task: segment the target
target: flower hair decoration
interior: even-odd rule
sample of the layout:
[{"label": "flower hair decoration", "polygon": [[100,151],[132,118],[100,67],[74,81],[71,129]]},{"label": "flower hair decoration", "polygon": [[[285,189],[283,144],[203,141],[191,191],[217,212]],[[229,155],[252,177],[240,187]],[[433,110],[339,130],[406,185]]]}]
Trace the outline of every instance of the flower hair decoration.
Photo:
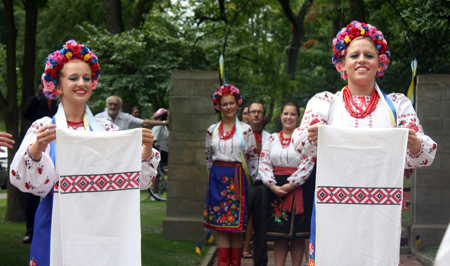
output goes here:
[{"label": "flower hair decoration", "polygon": [[353,40],[357,38],[362,37],[366,38],[374,43],[379,54],[379,59],[381,66],[382,70],[377,72],[378,77],[384,76],[384,72],[388,67],[390,53],[387,43],[382,32],[377,30],[374,26],[362,22],[354,21],[353,22],[340,30],[332,42],[333,48],[333,53],[332,62],[338,72],[340,72],[342,78],[345,80],[347,79],[347,74],[342,68],[342,62],[345,56],[345,52],[347,48]]},{"label": "flower hair decoration", "polygon": [[219,87],[217,92],[215,92],[212,96],[214,107],[217,111],[220,111],[220,99],[225,95],[229,94],[234,96],[235,97],[239,107],[241,106],[243,101],[242,96],[240,93],[239,89],[230,84],[226,84]]},{"label": "flower hair decoration", "polygon": [[75,60],[80,60],[88,64],[92,72],[91,78],[93,83],[92,85],[92,89],[95,90],[97,86],[98,82],[98,78],[100,75],[100,71],[97,57],[89,48],[82,44],[77,44],[77,42],[73,40],[68,40],[61,50],[57,50],[53,52],[48,55],[44,73],[43,73],[41,78],[44,86],[44,93],[48,98],[55,99],[59,94],[56,89],[57,88],[58,78],[61,70],[66,63]]}]

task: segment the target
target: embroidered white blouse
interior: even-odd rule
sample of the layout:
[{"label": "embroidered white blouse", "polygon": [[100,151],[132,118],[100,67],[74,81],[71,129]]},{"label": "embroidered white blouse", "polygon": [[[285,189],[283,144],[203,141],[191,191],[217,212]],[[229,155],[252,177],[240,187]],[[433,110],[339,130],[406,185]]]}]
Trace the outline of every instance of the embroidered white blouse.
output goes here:
[{"label": "embroidered white blouse", "polygon": [[[312,156],[316,156],[317,149],[317,145],[309,139],[307,129],[311,125],[322,122],[326,125],[336,125],[337,102],[340,98],[341,90],[335,94],[328,92],[322,92],[317,94],[309,100],[300,127],[293,132],[294,148],[299,152],[305,155]],[[405,156],[405,168],[408,169],[431,165],[436,154],[437,145],[429,136],[425,135],[420,122],[410,100],[404,95],[400,93],[392,93],[387,96],[392,102],[395,108],[397,117],[397,128],[403,127],[415,130],[417,136],[421,142],[421,146],[420,151],[416,154],[411,154],[408,150]],[[391,128],[383,103],[379,100],[375,110],[370,114],[363,118],[353,118],[346,109],[344,102],[340,105],[343,109],[342,114],[342,126],[360,128]],[[353,96],[353,99],[358,106],[367,107],[370,100],[370,96]]]},{"label": "embroidered white blouse", "polygon": [[[33,158],[29,152],[29,148],[36,140],[36,133],[39,128],[52,123],[51,117],[45,117],[35,121],[28,130],[10,166],[10,178],[11,184],[15,186],[23,192],[31,193],[35,195],[45,197],[51,190],[55,181],[55,172],[53,163],[50,154],[50,143],[42,154],[41,158],[37,160]],[[153,148],[152,157],[142,161],[140,185],[141,189],[149,188],[156,174],[155,167],[159,165],[160,157],[159,152]],[[106,131],[116,131],[120,129],[111,122],[101,118],[96,118],[98,125]],[[68,129],[84,131],[84,126],[72,126],[68,125]]]},{"label": "embroidered white blouse", "polygon": [[281,167],[286,167],[297,168],[297,170],[288,177],[287,182],[296,187],[301,186],[308,178],[314,167],[315,157],[309,157],[305,155],[302,155],[295,150],[291,139],[289,146],[283,147],[280,140],[279,133],[272,133],[267,139],[261,151],[259,162],[259,172],[262,177],[262,182],[268,187],[276,184],[277,183],[274,177],[273,168],[274,166]]},{"label": "embroidered white blouse", "polygon": [[[219,132],[218,130],[211,143],[211,137],[216,124],[212,124],[207,130],[205,143],[206,151],[206,163],[208,175],[214,161],[237,162],[241,162],[240,145],[237,133],[238,127],[235,133],[230,139],[220,139]],[[243,134],[244,148],[243,152],[245,160],[246,160],[250,175],[254,181],[257,173],[258,159],[258,155],[255,138],[249,125],[242,123],[241,125]]]}]

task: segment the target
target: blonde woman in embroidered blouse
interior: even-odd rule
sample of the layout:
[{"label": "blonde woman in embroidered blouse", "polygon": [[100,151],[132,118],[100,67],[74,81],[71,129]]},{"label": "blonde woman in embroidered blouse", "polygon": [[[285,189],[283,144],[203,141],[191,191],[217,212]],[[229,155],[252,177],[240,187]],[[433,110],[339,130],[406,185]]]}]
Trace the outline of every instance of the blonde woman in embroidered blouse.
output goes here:
[{"label": "blonde woman in embroidered blouse", "polygon": [[[209,179],[203,221],[203,226],[217,231],[218,266],[236,265],[240,265],[242,249],[242,232],[246,230],[247,218],[247,179],[255,178],[257,162],[256,145],[250,126],[237,120],[237,109],[242,102],[242,98],[238,89],[229,84],[220,87],[213,97],[216,110],[220,110],[223,116],[222,121],[209,127],[206,136],[206,162]],[[245,163],[248,167],[250,178],[244,173]],[[243,145],[243,149],[241,152],[241,140]]]},{"label": "blonde woman in embroidered blouse", "polygon": [[259,171],[262,177],[263,182],[269,189],[267,197],[267,216],[266,220],[267,238],[274,241],[275,266],[284,266],[288,252],[290,251],[292,260],[292,265],[301,265],[302,260],[305,248],[305,239],[309,239],[314,187],[314,180],[310,180],[306,174],[313,170],[314,164],[311,164],[309,158],[296,152],[292,144],[291,139],[292,134],[297,126],[299,119],[299,109],[296,104],[289,102],[283,106],[280,116],[283,130],[278,133],[271,134],[266,141],[260,155]]}]

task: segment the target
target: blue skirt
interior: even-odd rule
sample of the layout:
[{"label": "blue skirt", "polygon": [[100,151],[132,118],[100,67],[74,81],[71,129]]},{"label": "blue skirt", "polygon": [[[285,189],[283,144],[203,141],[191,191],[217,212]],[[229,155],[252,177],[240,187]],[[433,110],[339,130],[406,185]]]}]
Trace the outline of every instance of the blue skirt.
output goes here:
[{"label": "blue skirt", "polygon": [[[208,228],[219,231],[244,232],[247,225],[247,182],[242,166],[234,167],[220,166],[213,164],[210,173],[203,218],[203,225]],[[239,195],[235,195],[235,191],[239,191]],[[236,179],[239,184],[234,184]],[[234,186],[239,185],[238,190]],[[234,176],[237,171],[237,177]]]}]

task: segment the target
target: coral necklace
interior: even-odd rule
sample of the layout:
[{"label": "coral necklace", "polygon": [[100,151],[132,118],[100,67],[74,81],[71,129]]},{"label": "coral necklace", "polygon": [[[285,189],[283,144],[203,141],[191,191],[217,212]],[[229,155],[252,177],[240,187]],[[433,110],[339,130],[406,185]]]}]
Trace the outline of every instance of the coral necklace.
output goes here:
[{"label": "coral necklace", "polygon": [[[345,107],[352,117],[359,118],[363,118],[374,111],[377,105],[379,98],[378,94],[374,88],[371,95],[371,98],[366,109],[364,110],[357,105],[354,101],[352,96],[348,88],[348,86],[347,85],[343,91],[343,96],[345,104]],[[359,112],[354,111],[353,106],[359,111]]]},{"label": "coral necklace", "polygon": [[236,125],[233,126],[232,130],[227,132],[224,134],[223,126],[223,122],[221,122],[219,126],[219,138],[222,139],[226,140],[231,138],[234,134],[236,130]]},{"label": "coral necklace", "polygon": [[279,137],[281,145],[282,145],[283,149],[288,147],[291,142],[291,137],[287,138],[284,138],[283,134],[283,130],[279,132]]}]

